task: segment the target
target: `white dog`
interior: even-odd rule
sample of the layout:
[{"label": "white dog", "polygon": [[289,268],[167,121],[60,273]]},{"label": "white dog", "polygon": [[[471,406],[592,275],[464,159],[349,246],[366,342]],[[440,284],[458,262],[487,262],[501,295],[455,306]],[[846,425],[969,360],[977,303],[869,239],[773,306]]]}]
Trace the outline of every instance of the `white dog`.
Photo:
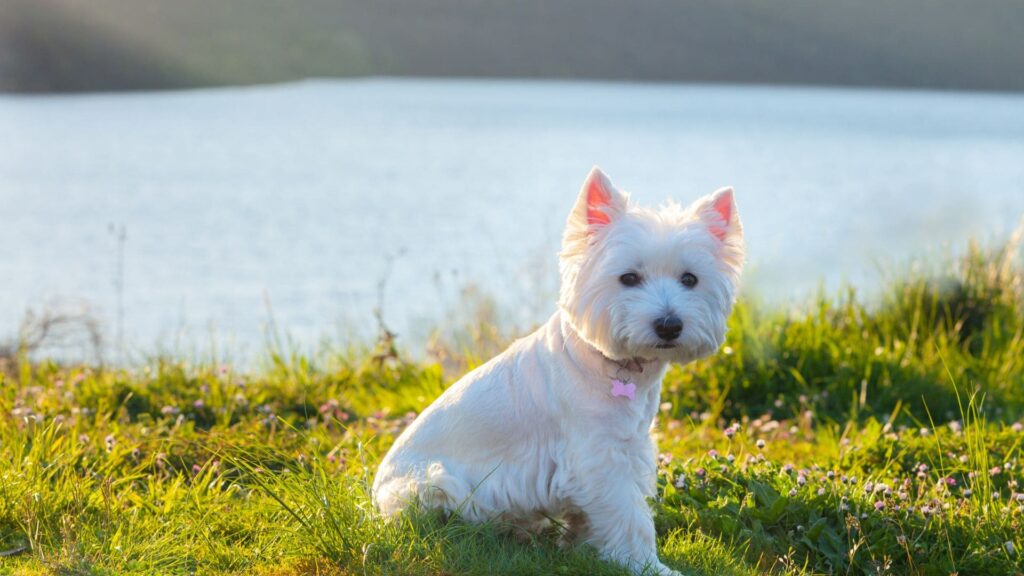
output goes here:
[{"label": "white dog", "polygon": [[559,309],[542,327],[454,384],[403,432],[380,465],[373,487],[374,502],[384,515],[395,515],[412,501],[457,512],[473,522],[499,518],[529,528],[542,526],[545,518],[562,517],[572,538],[593,545],[603,557],[627,566],[635,573],[675,574],[658,560],[654,525],[647,499],[656,493],[656,450],[649,432],[658,409],[661,382],[669,362],[686,363],[714,353],[723,342],[744,256],[743,235],[731,188],[723,188],[684,209],[673,202],[655,211],[636,207],[595,167],[588,176],[566,226],[560,258],[561,282]]}]

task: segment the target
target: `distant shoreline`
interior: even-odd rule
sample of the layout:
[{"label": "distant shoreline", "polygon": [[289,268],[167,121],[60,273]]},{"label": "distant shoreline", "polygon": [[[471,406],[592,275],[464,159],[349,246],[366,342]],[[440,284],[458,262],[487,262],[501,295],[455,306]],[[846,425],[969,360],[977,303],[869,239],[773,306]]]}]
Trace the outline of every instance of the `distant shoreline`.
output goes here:
[{"label": "distant shoreline", "polygon": [[227,92],[251,89],[255,90],[293,87],[304,85],[329,84],[392,83],[417,83],[421,82],[499,84],[530,83],[573,86],[636,86],[688,88],[698,90],[732,89],[747,90],[782,90],[863,93],[910,93],[957,96],[966,95],[1015,99],[1024,97],[1024,90],[996,90],[902,86],[896,85],[789,84],[728,82],[713,82],[674,80],[639,80],[583,78],[494,77],[456,76],[401,76],[367,75],[365,76],[298,78],[256,83],[199,85],[156,88],[116,88],[80,91],[0,91],[0,100],[24,98],[55,98],[80,96],[141,95],[150,94],[159,95],[196,92]]}]

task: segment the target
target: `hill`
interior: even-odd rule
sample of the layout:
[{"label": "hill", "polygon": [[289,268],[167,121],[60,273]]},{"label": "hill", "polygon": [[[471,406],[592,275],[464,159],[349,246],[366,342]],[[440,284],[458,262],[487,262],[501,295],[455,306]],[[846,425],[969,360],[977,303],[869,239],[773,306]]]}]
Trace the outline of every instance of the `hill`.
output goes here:
[{"label": "hill", "polygon": [[276,82],[309,77],[346,77],[367,75],[571,78],[626,80],[872,86],[984,90],[1024,90],[1024,6],[1014,0],[836,0],[826,3],[809,0],[639,0],[631,3],[612,0],[519,0],[512,2],[473,0],[293,0],[248,0],[244,3],[222,0],[6,0],[0,7],[0,91],[77,91],[172,88]]}]

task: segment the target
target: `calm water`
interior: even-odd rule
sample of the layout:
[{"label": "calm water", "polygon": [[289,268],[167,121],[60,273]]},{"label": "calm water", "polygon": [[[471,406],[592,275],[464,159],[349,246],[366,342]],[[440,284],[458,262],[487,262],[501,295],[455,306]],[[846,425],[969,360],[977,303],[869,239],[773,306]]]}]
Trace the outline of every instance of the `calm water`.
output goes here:
[{"label": "calm water", "polygon": [[913,256],[960,248],[968,237],[997,238],[1010,231],[1024,212],[1024,97],[949,93],[530,82],[371,80],[170,93],[0,98],[0,336],[13,335],[27,308],[87,303],[112,336],[116,322],[117,240],[109,226],[125,227],[124,328],[130,350],[215,341],[242,352],[261,349],[269,314],[299,342],[309,346],[323,336],[371,335],[379,281],[385,277],[384,317],[415,349],[429,328],[447,320],[465,285],[477,285],[519,323],[541,319],[553,309],[558,236],[585,171],[596,162],[641,202],[692,198],[725,184],[735,185],[751,251],[748,287],[770,298],[787,299],[847,280],[870,287],[877,282],[879,265],[893,267]]}]

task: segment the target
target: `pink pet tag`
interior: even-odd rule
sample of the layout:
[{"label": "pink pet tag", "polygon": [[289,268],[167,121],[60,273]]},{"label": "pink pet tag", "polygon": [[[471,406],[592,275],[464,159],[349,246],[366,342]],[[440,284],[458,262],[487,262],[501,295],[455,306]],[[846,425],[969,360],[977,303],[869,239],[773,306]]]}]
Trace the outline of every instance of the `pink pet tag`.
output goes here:
[{"label": "pink pet tag", "polygon": [[633,383],[626,383],[617,379],[612,379],[612,386],[611,395],[614,397],[625,397],[632,401],[635,397],[636,385]]}]

